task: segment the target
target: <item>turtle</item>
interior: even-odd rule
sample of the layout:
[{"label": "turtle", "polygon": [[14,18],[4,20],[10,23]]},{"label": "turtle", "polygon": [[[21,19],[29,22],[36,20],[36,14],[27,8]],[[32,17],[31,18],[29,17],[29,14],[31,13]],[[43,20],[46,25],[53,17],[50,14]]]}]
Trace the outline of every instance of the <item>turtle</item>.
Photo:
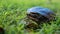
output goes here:
[{"label": "turtle", "polygon": [[[32,20],[31,22],[28,23],[28,25],[26,25],[26,28],[31,28],[35,30],[35,29],[38,29],[41,28],[41,24],[45,23],[52,24],[48,22],[53,21],[55,20],[55,16],[57,15],[51,10],[49,8],[44,8],[44,7],[37,6],[37,7],[32,7],[32,8],[27,9],[27,17],[28,19]],[[34,21],[34,23],[32,21]],[[36,23],[35,25],[34,23]],[[35,27],[35,26],[37,26]],[[37,25],[36,25],[37,24]],[[32,25],[32,26],[31,26]]]}]

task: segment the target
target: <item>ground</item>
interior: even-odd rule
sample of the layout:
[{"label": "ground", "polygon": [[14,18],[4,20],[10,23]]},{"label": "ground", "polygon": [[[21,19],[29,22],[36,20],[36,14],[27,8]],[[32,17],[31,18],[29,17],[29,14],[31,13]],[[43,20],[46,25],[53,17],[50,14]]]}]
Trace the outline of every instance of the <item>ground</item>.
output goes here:
[{"label": "ground", "polygon": [[[5,30],[5,34],[59,34],[60,32],[60,17],[59,19],[60,15],[59,12],[60,14],[60,0],[50,0],[52,1],[46,0],[0,0],[0,27],[3,27]],[[40,6],[51,9],[52,10],[56,13],[56,21],[51,21],[51,25],[45,24],[43,24],[43,28],[39,30],[41,31],[37,32],[33,32],[33,31],[29,33],[27,32],[28,33],[24,33],[23,27],[25,26],[22,24],[20,24],[22,19],[26,16],[26,11],[29,7],[30,8],[35,6]]]}]

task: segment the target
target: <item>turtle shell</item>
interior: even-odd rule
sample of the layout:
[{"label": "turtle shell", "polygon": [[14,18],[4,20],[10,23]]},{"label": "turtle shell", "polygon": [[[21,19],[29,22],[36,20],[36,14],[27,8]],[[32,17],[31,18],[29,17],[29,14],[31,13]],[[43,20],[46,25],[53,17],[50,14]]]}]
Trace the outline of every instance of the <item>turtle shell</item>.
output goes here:
[{"label": "turtle shell", "polygon": [[32,20],[38,22],[36,23],[40,22],[38,23],[43,22],[47,22],[55,19],[55,15],[56,16],[54,12],[51,10],[47,8],[39,7],[31,7],[33,8],[29,8],[27,11],[27,15],[29,19],[30,18]]},{"label": "turtle shell", "polygon": [[33,8],[29,8],[27,11],[28,15],[29,14],[32,12],[33,13],[37,13],[48,18],[48,17],[53,15],[54,17],[55,15],[55,13],[51,10],[47,8],[39,7],[31,7]]}]

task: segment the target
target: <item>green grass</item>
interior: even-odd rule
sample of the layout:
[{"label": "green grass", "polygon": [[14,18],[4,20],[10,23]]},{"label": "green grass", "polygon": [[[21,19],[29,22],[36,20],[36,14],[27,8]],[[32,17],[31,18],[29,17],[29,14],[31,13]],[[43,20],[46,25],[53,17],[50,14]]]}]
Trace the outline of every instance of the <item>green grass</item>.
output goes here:
[{"label": "green grass", "polygon": [[[5,33],[8,34],[56,34],[54,33],[59,34],[60,32],[60,0],[53,0],[49,3],[48,4],[48,0],[0,0],[0,27],[2,27],[6,30]],[[24,25],[21,24],[21,19],[25,17],[26,15],[26,10],[31,7],[35,7],[33,6],[40,6],[44,7],[49,8],[55,12],[57,16],[55,17],[57,18],[56,21],[52,21],[51,23],[53,24],[50,25],[46,24],[42,24],[44,25],[42,29],[41,28],[39,32],[33,32],[33,31],[29,33],[27,32],[25,33],[23,29]]]}]

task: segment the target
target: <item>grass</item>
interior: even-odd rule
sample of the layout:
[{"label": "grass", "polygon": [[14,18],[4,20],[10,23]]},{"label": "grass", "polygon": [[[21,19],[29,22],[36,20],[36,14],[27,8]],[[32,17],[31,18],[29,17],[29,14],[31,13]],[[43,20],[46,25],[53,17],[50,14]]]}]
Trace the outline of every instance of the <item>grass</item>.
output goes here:
[{"label": "grass", "polygon": [[[0,0],[0,27],[2,27],[6,30],[5,33],[5,34],[59,34],[60,32],[60,0],[52,0],[49,4],[48,2],[50,1],[46,0]],[[42,24],[44,25],[42,29],[41,28],[39,32],[33,32],[33,31],[29,33],[28,32],[24,33],[26,32],[23,30],[24,25],[22,24],[21,23],[21,19],[25,17],[26,15],[26,10],[31,7],[35,7],[33,6],[40,6],[48,8],[52,10],[56,13],[57,16],[55,17],[57,18],[56,21],[52,21],[51,23],[53,24],[50,25],[46,24]]]}]

